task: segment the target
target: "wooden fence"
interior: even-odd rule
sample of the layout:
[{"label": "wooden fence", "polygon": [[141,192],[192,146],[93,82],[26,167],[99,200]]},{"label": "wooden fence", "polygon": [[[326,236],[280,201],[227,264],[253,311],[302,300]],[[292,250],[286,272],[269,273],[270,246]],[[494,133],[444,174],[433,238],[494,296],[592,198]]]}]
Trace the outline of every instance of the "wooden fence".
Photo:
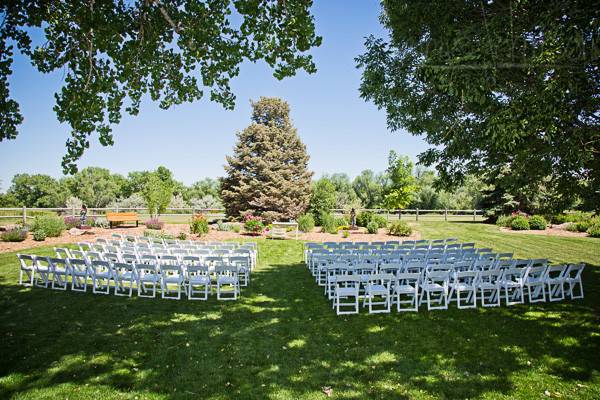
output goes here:
[{"label": "wooden fence", "polygon": [[[464,210],[444,209],[430,210],[418,209],[387,210],[383,209],[356,209],[357,214],[364,211],[369,211],[383,216],[389,221],[401,219],[418,221],[423,220],[471,220],[476,221],[482,219],[484,214],[483,210]],[[19,208],[0,208],[0,222],[4,219],[21,221],[25,223],[30,219],[40,214],[51,213],[62,216],[79,216],[80,208],[37,208],[21,207]],[[160,216],[167,221],[180,222],[188,221],[191,216],[200,213],[206,215],[212,221],[223,219],[226,217],[224,209],[199,209],[191,208],[169,208]],[[149,217],[149,212],[147,208],[126,208],[114,207],[112,208],[88,208],[88,217],[102,217],[108,212],[138,212],[141,218]],[[337,216],[347,215],[348,210],[338,209],[333,209],[332,213]]]}]

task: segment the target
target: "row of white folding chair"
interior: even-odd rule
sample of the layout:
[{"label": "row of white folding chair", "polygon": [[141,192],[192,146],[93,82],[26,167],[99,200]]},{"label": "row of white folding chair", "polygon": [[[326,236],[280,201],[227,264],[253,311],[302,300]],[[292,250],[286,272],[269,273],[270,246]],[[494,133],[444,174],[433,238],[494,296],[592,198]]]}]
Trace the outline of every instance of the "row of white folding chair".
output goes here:
[{"label": "row of white folding chair", "polygon": [[142,244],[140,243],[148,244],[171,245],[189,245],[198,246],[202,245],[206,246],[223,247],[231,247],[233,248],[241,246],[250,246],[257,250],[257,242],[212,242],[188,240],[170,239],[133,236],[117,234],[113,234],[111,239],[101,238],[97,238],[97,243],[108,243],[113,244],[116,242],[125,243]]},{"label": "row of white folding chair", "polygon": [[[160,257],[165,256],[175,256],[180,258],[180,259],[186,256],[197,256],[202,258],[219,256],[224,258],[233,257],[248,256],[251,261],[251,269],[253,269],[255,265],[255,259],[251,251],[246,249],[238,249],[234,251],[223,251],[215,252],[207,250],[199,250],[191,251],[182,249],[166,250],[157,250],[140,248],[136,249],[122,248],[113,248],[110,246],[104,246],[96,250],[95,246],[93,251],[80,250],[84,255],[87,253],[93,254],[97,253],[102,254],[108,254],[129,255],[127,258],[137,257],[138,258],[143,255],[155,255]],[[73,251],[65,248],[55,249],[57,255],[60,250],[60,256],[70,257]],[[84,248],[80,243],[80,249]]]},{"label": "row of white folding chair", "polygon": [[242,286],[247,286],[250,280],[250,275],[252,268],[251,255],[240,253],[227,256],[208,256],[204,254],[154,254],[120,253],[80,252],[62,248],[55,248],[56,255],[60,258],[76,258],[84,260],[89,266],[94,260],[133,264],[138,263],[159,263],[167,265],[182,265],[205,264],[211,267],[234,264],[240,267],[240,274],[242,278]]},{"label": "row of white folding chair", "polygon": [[382,255],[367,255],[363,256],[347,255],[335,255],[331,254],[315,256],[311,260],[309,267],[316,280],[324,283],[320,275],[319,267],[323,268],[330,264],[343,262],[349,265],[355,264],[370,263],[380,266],[387,264],[396,264],[405,265],[409,263],[417,263],[425,265],[445,263],[443,264],[468,263],[469,265],[479,263],[483,269],[485,264],[490,264],[489,269],[495,263],[512,259],[512,253],[439,253],[435,258],[433,254],[427,255],[395,254],[393,253],[388,256]]},{"label": "row of white folding chair", "polygon": [[[382,295],[385,308],[377,312],[388,312],[392,304],[397,304],[397,311],[418,311],[418,307],[426,301],[428,310],[447,309],[449,302],[455,301],[459,309],[477,307],[478,294],[483,307],[501,306],[502,289],[504,291],[505,305],[524,303],[526,292],[530,303],[546,301],[546,290],[550,301],[561,301],[568,295],[572,299],[583,298],[582,272],[585,264],[543,266],[532,266],[536,260],[531,260],[530,267],[505,270],[463,271],[452,273],[448,271],[431,271],[426,273],[424,281],[423,274],[406,272],[396,275],[379,272],[368,276],[349,273],[333,276],[334,286],[332,300],[338,314],[349,313],[357,313],[361,285],[366,285],[372,280],[379,280],[382,275],[391,280],[387,286],[379,284],[377,293],[370,292],[368,286],[364,290],[364,302],[372,302],[373,295]],[[355,302],[343,304],[340,300],[354,296]],[[340,309],[345,306],[353,306],[353,310],[346,312]],[[401,305],[408,304],[408,308]],[[369,311],[373,312],[370,305]]]},{"label": "row of white folding chair", "polygon": [[[155,297],[157,288],[160,288],[163,298],[173,298],[180,299],[182,289],[186,292],[189,299],[206,299],[211,288],[211,277],[209,267],[205,265],[192,264],[187,266],[157,263],[141,263],[131,264],[98,260],[94,260],[89,264],[81,259],[67,259],[18,254],[21,265],[19,283],[26,286],[51,287],[52,289],[67,290],[70,280],[71,290],[85,292],[91,279],[93,293],[109,294],[112,286],[115,294],[121,296],[130,296],[135,288],[139,297]],[[219,300],[236,299],[240,293],[239,268],[234,265],[219,265],[214,268],[217,296]],[[204,296],[199,298],[195,297],[198,285],[203,287]],[[174,285],[177,293],[176,297],[170,296],[173,291]],[[27,276],[27,282],[23,283],[23,275]],[[145,293],[152,288],[152,296]]]}]

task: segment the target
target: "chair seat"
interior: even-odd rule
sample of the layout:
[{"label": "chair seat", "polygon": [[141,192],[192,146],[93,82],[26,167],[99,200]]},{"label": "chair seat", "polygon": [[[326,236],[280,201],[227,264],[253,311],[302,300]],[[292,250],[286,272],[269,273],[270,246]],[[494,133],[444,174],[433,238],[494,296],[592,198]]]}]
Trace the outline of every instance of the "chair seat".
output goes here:
[{"label": "chair seat", "polygon": [[397,285],[395,288],[394,292],[397,293],[404,293],[402,294],[410,293],[414,293],[416,289],[415,288],[414,286],[408,285]]},{"label": "chair seat", "polygon": [[382,294],[388,294],[389,292],[388,287],[384,285],[378,284],[370,284],[372,285],[368,285],[366,290],[369,294],[373,295]]},{"label": "chair seat", "polygon": [[178,277],[163,277],[162,280],[165,283],[174,283],[179,284],[183,282],[182,278],[177,276]]},{"label": "chair seat", "polygon": [[147,283],[156,283],[161,279],[157,276],[153,275],[143,275],[138,278],[138,279],[140,282]]},{"label": "chair seat", "polygon": [[238,280],[237,278],[228,276],[219,276],[217,279],[217,283],[222,284],[230,284],[232,285],[237,284]]},{"label": "chair seat", "polygon": [[423,290],[428,291],[441,291],[445,290],[444,286],[443,286],[439,284],[431,283],[433,284],[424,284],[421,286]]},{"label": "chair seat", "polygon": [[211,280],[209,276],[193,276],[189,278],[189,282],[193,284],[208,284],[212,281]]},{"label": "chair seat", "polygon": [[354,287],[341,287],[336,290],[338,296],[342,297],[353,296],[357,296],[358,294],[358,289]]},{"label": "chair seat", "polygon": [[111,278],[112,274],[109,272],[96,272],[91,275],[96,278],[107,279]]},{"label": "chair seat", "polygon": [[500,285],[496,284],[484,282],[483,282],[477,285],[478,288],[483,289],[498,289]]},{"label": "chair seat", "polygon": [[136,279],[136,275],[133,273],[129,272],[125,272],[117,275],[120,280],[124,280],[125,281],[130,280],[134,280]]},{"label": "chair seat", "polygon": [[458,284],[453,286],[455,290],[466,291],[474,290],[475,289],[475,285],[463,284]]}]

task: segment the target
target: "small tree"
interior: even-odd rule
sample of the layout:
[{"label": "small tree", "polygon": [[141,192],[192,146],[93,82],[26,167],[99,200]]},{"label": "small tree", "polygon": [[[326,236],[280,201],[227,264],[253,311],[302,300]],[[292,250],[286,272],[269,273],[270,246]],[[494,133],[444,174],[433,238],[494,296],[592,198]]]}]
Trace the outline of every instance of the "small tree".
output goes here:
[{"label": "small tree", "polygon": [[244,211],[251,211],[258,214],[269,213],[269,217],[289,219],[298,217],[307,209],[310,198],[312,173],[307,170],[308,158],[305,146],[300,139],[289,117],[289,105],[281,99],[261,97],[259,101],[253,104],[252,125],[237,134],[238,140],[234,150],[234,156],[227,156],[226,175],[221,181],[221,196],[228,216],[237,217]]},{"label": "small tree", "polygon": [[157,217],[165,211],[171,200],[173,192],[173,187],[161,179],[158,174],[152,172],[145,185],[142,194],[146,202],[147,207],[149,210],[151,218]]},{"label": "small tree", "polygon": [[336,192],[334,184],[326,176],[313,183],[313,193],[310,202],[310,210],[313,215],[317,225],[321,226],[322,222],[321,218],[324,213],[329,214],[332,208],[334,208],[336,203]]},{"label": "small tree", "polygon": [[387,175],[388,173],[389,184],[385,191],[384,200],[384,206],[389,209],[405,208],[410,203],[417,188],[416,180],[412,173],[413,168],[413,164],[407,156],[400,156],[393,150],[389,152]]}]

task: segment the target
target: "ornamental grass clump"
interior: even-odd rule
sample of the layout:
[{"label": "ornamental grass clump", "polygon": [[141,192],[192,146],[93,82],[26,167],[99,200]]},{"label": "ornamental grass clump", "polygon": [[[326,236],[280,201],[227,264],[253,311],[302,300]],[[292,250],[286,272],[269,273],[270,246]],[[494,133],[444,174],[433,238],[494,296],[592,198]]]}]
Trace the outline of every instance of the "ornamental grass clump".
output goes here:
[{"label": "ornamental grass clump", "polygon": [[368,223],[366,228],[368,233],[370,234],[374,234],[378,233],[379,226],[377,222],[373,221],[372,221]]},{"label": "ornamental grass clump", "polygon": [[64,223],[66,227],[66,229],[77,228],[81,227],[80,226],[80,218],[75,216],[65,216],[64,219]]},{"label": "ornamental grass clump", "polygon": [[40,229],[32,232],[32,237],[34,241],[44,241],[46,238],[46,233],[42,230]]},{"label": "ornamental grass clump", "polygon": [[153,218],[145,222],[145,224],[146,228],[154,230],[161,230],[164,226],[164,222],[160,221],[156,218]]},{"label": "ornamental grass clump", "polygon": [[306,232],[304,233],[310,232],[314,229],[315,225],[315,223],[314,216],[310,213],[306,213],[308,214],[301,215],[298,219],[298,229],[302,232]]},{"label": "ornamental grass clump", "polygon": [[592,225],[587,229],[587,233],[590,237],[599,238],[600,238],[600,222],[596,222],[596,223]]},{"label": "ornamental grass clump", "polygon": [[22,228],[15,227],[15,228],[10,229],[1,233],[0,235],[0,239],[5,242],[20,242],[24,241],[27,237],[27,230],[26,230]]}]

